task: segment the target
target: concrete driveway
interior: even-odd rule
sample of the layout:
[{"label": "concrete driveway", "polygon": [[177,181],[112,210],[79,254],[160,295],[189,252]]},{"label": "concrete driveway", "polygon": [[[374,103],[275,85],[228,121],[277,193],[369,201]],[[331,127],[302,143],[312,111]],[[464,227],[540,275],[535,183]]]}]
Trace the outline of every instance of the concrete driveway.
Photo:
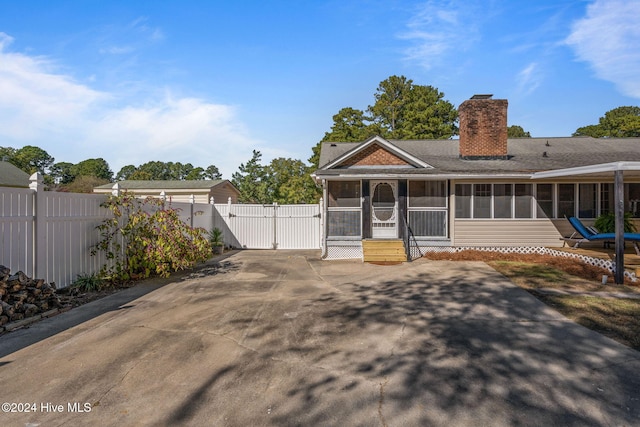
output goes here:
[{"label": "concrete driveway", "polygon": [[[16,403],[12,409],[25,411],[28,402],[30,413],[0,413],[0,426],[112,425],[117,426],[177,425],[210,426],[304,426],[327,425],[354,426],[530,426],[640,425],[640,354],[564,319],[481,262],[417,262],[402,265],[379,266],[350,261],[320,261],[318,252],[270,251],[241,251],[225,259],[219,268],[209,266],[108,311],[64,331],[0,358],[0,401]],[[45,329],[54,328],[80,307],[27,329],[0,337],[0,349]]]}]

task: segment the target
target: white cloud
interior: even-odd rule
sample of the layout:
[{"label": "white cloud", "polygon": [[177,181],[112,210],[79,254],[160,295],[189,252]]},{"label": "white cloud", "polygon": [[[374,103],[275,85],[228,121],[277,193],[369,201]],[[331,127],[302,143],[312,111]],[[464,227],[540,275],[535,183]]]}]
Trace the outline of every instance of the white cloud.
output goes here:
[{"label": "white cloud", "polygon": [[430,69],[435,65],[439,65],[448,53],[465,50],[478,39],[478,28],[473,24],[478,19],[470,19],[473,14],[474,7],[471,2],[442,1],[429,1],[420,7],[420,9],[407,24],[407,30],[397,35],[398,38],[409,41],[411,45],[405,49],[405,55],[408,60],[416,62],[426,69]]},{"label": "white cloud", "polygon": [[542,78],[540,68],[537,63],[534,62],[529,64],[523,69],[518,73],[517,77],[518,89],[520,93],[527,95],[531,94],[533,92],[540,86]]},{"label": "white cloud", "polygon": [[638,76],[640,72],[640,26],[637,21],[640,14],[640,2],[633,0],[597,0],[587,7],[586,16],[573,24],[571,33],[565,42],[573,48],[578,58],[590,64],[599,78],[614,83],[620,92],[627,96],[640,98],[640,80]]},{"label": "white cloud", "polygon": [[56,63],[47,58],[6,51],[13,39],[0,32],[0,145],[17,148],[27,145],[35,145],[44,149],[58,161],[78,162],[88,158],[103,157],[116,173],[125,164],[139,165],[148,161],[178,161],[204,167],[214,163],[228,179],[238,166],[251,157],[251,149],[258,148],[258,141],[251,139],[243,124],[238,120],[236,108],[228,105],[216,104],[194,98],[175,97],[168,93],[161,95],[148,95],[147,99],[125,100],[113,94],[95,90],[57,71]]}]

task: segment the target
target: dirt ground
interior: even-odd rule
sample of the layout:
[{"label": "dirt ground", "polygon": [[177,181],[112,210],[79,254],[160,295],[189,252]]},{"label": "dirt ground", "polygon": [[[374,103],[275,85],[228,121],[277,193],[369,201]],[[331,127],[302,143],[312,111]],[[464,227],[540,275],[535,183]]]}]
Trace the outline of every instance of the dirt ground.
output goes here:
[{"label": "dirt ground", "polygon": [[[508,261],[547,266],[563,271],[569,275],[584,279],[585,282],[580,284],[588,291],[595,290],[601,291],[606,290],[620,290],[620,286],[613,283],[612,273],[606,269],[588,264],[577,259],[566,257],[560,257],[549,255],[506,253],[486,251],[469,250],[454,253],[440,252],[433,252],[425,255],[426,258],[434,260],[469,261],[483,261],[491,265],[496,262],[504,261]],[[625,280],[625,285],[634,288],[634,290],[640,290],[640,283]],[[609,282],[604,287],[601,283],[603,275],[609,276]]]}]

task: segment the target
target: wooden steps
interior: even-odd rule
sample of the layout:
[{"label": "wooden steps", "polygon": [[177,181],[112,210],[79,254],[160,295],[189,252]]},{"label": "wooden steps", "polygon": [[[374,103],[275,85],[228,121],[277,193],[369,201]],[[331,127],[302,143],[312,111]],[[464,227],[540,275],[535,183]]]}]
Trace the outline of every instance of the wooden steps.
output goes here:
[{"label": "wooden steps", "polygon": [[363,256],[364,262],[403,262],[407,261],[404,245],[402,240],[398,239],[370,240],[362,240]]}]

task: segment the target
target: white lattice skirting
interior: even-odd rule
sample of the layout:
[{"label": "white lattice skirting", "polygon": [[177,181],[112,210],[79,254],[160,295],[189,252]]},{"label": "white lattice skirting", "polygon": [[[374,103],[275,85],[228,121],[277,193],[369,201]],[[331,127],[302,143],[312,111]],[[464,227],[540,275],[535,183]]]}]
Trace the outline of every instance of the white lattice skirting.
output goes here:
[{"label": "white lattice skirting", "polygon": [[363,252],[361,246],[341,246],[338,245],[334,246],[327,246],[326,253],[323,259],[329,260],[350,259],[363,259]]},{"label": "white lattice skirting", "polygon": [[[599,258],[591,257],[579,254],[575,254],[544,247],[421,247],[422,253],[433,252],[443,252],[454,253],[468,250],[485,251],[505,253],[530,254],[550,255],[554,256],[571,258],[580,260],[587,264],[603,268],[608,270],[613,274],[615,271],[615,265],[612,261]],[[627,271],[623,275],[633,281],[637,280],[635,273]]]}]

